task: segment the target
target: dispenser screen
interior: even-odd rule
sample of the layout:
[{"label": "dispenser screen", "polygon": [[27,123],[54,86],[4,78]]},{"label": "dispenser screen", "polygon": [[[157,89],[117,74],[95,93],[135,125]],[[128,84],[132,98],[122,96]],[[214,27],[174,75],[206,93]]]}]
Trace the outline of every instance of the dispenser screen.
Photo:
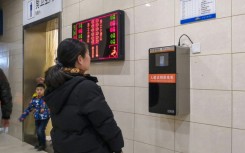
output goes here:
[{"label": "dispenser screen", "polygon": [[169,65],[169,57],[168,53],[159,53],[161,54],[156,54],[155,56],[155,60],[156,64],[155,65],[159,67],[164,67]]},{"label": "dispenser screen", "polygon": [[119,10],[92,18],[77,22],[72,24],[72,37],[75,39],[86,42],[88,44],[91,58],[91,61],[95,61],[116,60],[123,60],[124,58],[124,12]]}]

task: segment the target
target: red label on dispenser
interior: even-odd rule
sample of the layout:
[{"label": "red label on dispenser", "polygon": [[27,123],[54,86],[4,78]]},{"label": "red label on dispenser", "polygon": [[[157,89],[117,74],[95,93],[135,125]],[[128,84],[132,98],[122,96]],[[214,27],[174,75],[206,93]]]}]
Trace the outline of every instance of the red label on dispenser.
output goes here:
[{"label": "red label on dispenser", "polygon": [[149,74],[149,83],[176,83],[176,74]]}]

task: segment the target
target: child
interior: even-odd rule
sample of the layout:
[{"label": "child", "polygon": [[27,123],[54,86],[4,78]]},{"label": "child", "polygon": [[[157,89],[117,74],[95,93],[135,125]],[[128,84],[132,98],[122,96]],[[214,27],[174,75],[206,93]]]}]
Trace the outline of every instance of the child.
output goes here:
[{"label": "child", "polygon": [[[44,84],[44,80],[45,81],[43,77],[40,77],[36,78],[37,85],[38,84]],[[32,97],[33,98],[37,96],[37,93],[35,92]]]},{"label": "child", "polygon": [[45,89],[45,85],[43,84],[38,84],[36,87],[36,92],[37,96],[33,97],[28,107],[24,112],[19,119],[20,122],[24,121],[24,120],[29,114],[33,109],[35,109],[34,116],[35,120],[35,124],[39,143],[34,147],[39,151],[44,150],[46,147],[46,139],[45,130],[48,123],[50,117],[50,113],[48,108],[44,100],[43,99]]}]

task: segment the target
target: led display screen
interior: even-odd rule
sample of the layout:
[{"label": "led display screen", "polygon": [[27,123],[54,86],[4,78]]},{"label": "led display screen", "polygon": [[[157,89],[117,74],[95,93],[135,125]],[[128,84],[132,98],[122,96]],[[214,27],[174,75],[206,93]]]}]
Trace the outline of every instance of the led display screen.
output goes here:
[{"label": "led display screen", "polygon": [[125,40],[124,31],[124,12],[120,10],[108,13],[88,19],[77,22],[72,24],[72,38],[77,39],[80,41],[86,42],[88,45],[91,58],[91,61],[97,61],[120,60],[124,60],[124,38]]}]

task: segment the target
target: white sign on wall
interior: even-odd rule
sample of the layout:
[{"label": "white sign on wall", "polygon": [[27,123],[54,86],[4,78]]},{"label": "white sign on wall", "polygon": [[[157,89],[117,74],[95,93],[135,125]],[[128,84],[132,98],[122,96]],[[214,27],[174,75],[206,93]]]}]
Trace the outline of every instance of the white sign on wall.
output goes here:
[{"label": "white sign on wall", "polygon": [[215,0],[180,0],[181,3],[180,8],[181,12],[180,10],[181,15],[180,18],[181,18],[180,23],[183,24],[204,20],[210,19],[212,18],[216,18],[216,9]]},{"label": "white sign on wall", "polygon": [[39,20],[57,13],[62,11],[62,0],[23,0],[23,25],[27,25],[28,24]]}]

